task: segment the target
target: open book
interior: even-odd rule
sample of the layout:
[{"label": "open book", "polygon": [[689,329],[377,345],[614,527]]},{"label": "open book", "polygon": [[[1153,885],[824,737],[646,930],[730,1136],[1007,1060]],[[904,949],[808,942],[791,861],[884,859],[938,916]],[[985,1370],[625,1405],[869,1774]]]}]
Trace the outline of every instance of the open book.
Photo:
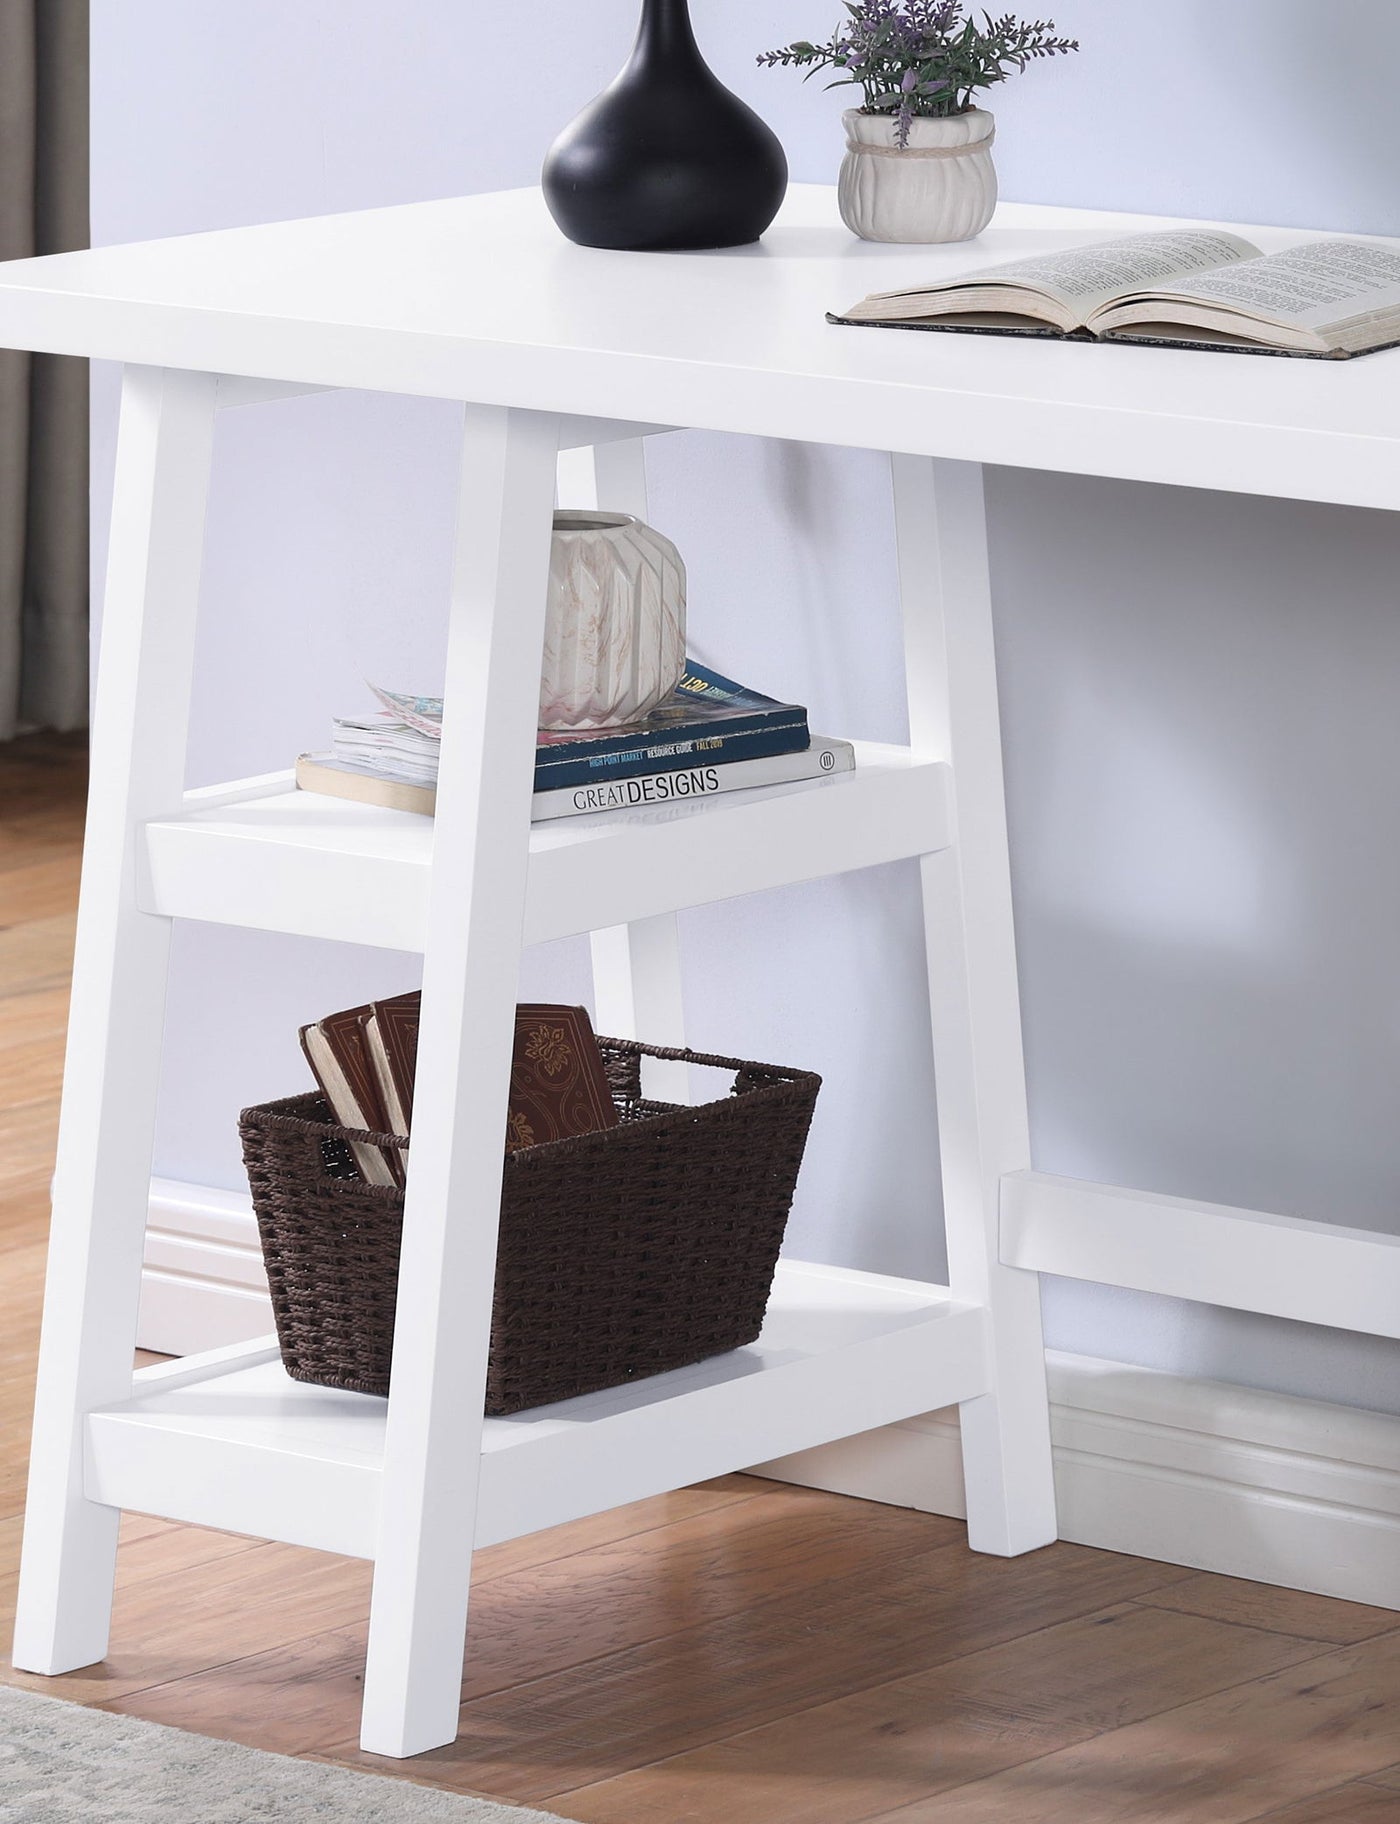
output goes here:
[{"label": "open book", "polygon": [[1400,244],[1332,239],[1307,242],[1268,256],[1240,237],[1218,230],[1175,230],[1134,236],[1015,261],[917,287],[869,296],[833,322],[996,333],[1054,335],[1339,358],[1400,344]]}]

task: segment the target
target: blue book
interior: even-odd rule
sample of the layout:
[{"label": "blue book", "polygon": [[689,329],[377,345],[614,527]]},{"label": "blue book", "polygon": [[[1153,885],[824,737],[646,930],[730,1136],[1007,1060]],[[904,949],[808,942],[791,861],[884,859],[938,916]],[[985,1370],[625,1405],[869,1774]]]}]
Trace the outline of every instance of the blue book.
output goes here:
[{"label": "blue book", "polygon": [[781,703],[690,662],[674,694],[641,723],[613,731],[540,731],[535,770],[535,792],[564,789],[706,764],[710,766],[807,750],[811,742],[805,708]]}]

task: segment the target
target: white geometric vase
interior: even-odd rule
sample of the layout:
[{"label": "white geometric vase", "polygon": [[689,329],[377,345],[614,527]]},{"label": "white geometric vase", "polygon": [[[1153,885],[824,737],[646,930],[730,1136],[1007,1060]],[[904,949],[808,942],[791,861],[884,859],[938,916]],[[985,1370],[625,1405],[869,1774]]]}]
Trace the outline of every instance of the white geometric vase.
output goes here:
[{"label": "white geometric vase", "polygon": [[555,512],[538,725],[546,729],[601,729],[640,720],[672,694],[684,673],[686,629],[686,582],[684,565],[673,543],[638,519],[619,513],[564,510]]},{"label": "white geometric vase", "polygon": [[977,236],[991,219],[998,199],[997,177],[991,154],[996,122],[989,111],[974,108],[945,118],[913,118],[905,149],[896,144],[897,116],[849,110],[842,114],[848,142],[838,181],[838,204],[843,221],[852,232],[869,241],[912,244],[957,242]]}]

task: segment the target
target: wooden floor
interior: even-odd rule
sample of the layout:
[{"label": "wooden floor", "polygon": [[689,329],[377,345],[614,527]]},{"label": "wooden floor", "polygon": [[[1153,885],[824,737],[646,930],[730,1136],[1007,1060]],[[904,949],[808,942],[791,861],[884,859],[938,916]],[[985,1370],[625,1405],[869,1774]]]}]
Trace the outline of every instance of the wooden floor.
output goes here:
[{"label": "wooden floor", "polygon": [[[112,1654],[103,1664],[58,1680],[6,1677],[58,1696],[266,1748],[527,1803],[595,1824],[924,1824],[1237,1824],[1375,1824],[1400,1819],[1400,1616],[1062,1544],[1013,1562],[969,1555],[957,1523],[736,1476],[480,1553],[459,1741],[403,1766],[360,1755],[354,1746],[370,1576],[359,1563],[141,1519],[127,1519]],[[0,1601],[11,1613],[80,833],[83,755],[74,742],[47,738],[0,746]]]}]

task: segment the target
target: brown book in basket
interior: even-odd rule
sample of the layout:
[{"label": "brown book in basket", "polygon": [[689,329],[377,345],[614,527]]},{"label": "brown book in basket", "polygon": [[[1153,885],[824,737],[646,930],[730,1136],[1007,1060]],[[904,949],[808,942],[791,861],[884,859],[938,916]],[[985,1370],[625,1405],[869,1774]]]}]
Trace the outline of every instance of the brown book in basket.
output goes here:
[{"label": "brown book in basket", "polygon": [[406,1138],[410,1133],[421,999],[417,991],[372,1003],[365,1030],[371,1064],[376,1077],[389,1131]]},{"label": "brown book in basket", "polygon": [[[377,1133],[391,1132],[382,1100],[365,1030],[373,1009],[367,1005],[332,1014],[299,1030],[301,1045],[314,1076],[339,1125]],[[350,1142],[351,1152],[365,1181],[372,1184],[394,1185],[402,1182],[398,1162],[384,1149],[362,1142]]]},{"label": "brown book in basket", "polygon": [[[599,1045],[585,1008],[550,1004],[520,1004],[516,1011],[506,1139],[508,1151],[617,1126],[618,1119]],[[413,993],[371,1004],[364,1031],[389,1131],[408,1136],[411,1130],[421,998]]]},{"label": "brown book in basket", "polygon": [[523,1003],[517,1007],[506,1141],[508,1151],[617,1126],[619,1121],[598,1042],[584,1007]]}]

